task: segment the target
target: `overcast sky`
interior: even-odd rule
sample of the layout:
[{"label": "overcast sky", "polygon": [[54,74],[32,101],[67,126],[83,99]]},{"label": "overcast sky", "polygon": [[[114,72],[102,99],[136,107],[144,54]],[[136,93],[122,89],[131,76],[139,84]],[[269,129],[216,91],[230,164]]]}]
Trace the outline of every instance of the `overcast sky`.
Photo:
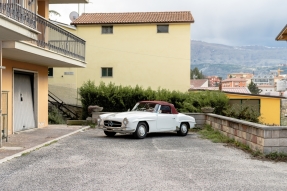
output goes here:
[{"label": "overcast sky", "polygon": [[275,47],[287,47],[287,42],[275,41],[275,38],[287,23],[287,0],[90,0],[91,3],[85,5],[81,4],[59,5],[50,5],[50,10],[57,10],[62,15],[59,17],[51,16],[51,19],[66,23],[70,23],[69,17],[69,13],[73,11],[79,12],[81,14],[84,12],[88,13],[103,12],[139,12],[162,11],[190,11],[196,21],[191,26],[191,39],[207,42],[238,46],[243,45],[261,45]]}]

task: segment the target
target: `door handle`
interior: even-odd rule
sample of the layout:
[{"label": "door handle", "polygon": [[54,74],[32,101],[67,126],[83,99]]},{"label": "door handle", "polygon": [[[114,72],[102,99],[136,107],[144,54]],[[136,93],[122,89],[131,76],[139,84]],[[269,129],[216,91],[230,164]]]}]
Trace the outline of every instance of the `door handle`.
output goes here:
[{"label": "door handle", "polygon": [[20,100],[22,103],[23,99],[22,94],[20,94]]}]

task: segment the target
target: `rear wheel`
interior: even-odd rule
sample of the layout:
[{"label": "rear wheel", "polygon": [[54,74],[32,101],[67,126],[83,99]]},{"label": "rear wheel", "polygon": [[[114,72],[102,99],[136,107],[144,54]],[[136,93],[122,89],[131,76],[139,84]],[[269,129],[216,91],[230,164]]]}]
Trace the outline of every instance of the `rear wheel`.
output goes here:
[{"label": "rear wheel", "polygon": [[181,123],[179,131],[177,131],[177,134],[181,136],[186,136],[188,133],[189,127],[187,123]]},{"label": "rear wheel", "polygon": [[113,137],[116,133],[117,132],[114,132],[104,131],[105,135],[109,137]]},{"label": "rear wheel", "polygon": [[147,133],[147,127],[146,123],[142,122],[140,122],[139,124],[138,122],[137,128],[133,135],[134,135],[135,138],[142,139],[146,137]]}]

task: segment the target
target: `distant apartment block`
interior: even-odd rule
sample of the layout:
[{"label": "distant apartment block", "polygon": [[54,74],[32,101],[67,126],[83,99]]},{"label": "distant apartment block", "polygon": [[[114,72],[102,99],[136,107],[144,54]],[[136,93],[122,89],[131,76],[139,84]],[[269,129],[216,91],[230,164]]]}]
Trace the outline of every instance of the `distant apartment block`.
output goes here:
[{"label": "distant apartment block", "polygon": [[252,79],[252,80],[257,86],[262,85],[270,85],[274,86],[274,75],[269,75],[271,74],[267,75],[262,74],[260,75],[254,75]]},{"label": "distant apartment block", "polygon": [[243,78],[229,78],[221,81],[222,85],[222,87],[246,87],[246,82],[247,80]]},{"label": "distant apartment block", "polygon": [[208,81],[208,86],[211,87],[218,87],[221,81],[221,78],[217,76],[209,76],[207,77]]},{"label": "distant apartment block", "polygon": [[251,81],[252,77],[253,79],[253,74],[251,73],[231,73],[227,75],[227,78],[241,78],[246,79],[246,85],[249,86],[247,85],[251,83]]},{"label": "distant apartment block", "polygon": [[263,91],[259,94],[266,94],[268,92],[272,92],[276,91],[275,86],[273,85],[258,85],[258,88],[262,90]]}]

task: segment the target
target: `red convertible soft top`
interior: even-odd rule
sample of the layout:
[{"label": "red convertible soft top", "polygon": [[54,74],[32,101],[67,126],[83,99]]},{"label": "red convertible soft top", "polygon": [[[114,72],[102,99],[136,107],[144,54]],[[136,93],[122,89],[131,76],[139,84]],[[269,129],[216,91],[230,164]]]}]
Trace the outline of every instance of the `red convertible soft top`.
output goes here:
[{"label": "red convertible soft top", "polygon": [[178,114],[178,113],[173,104],[163,101],[141,101],[138,103],[151,103],[155,104],[166,105],[171,107],[171,110],[172,114]]}]

